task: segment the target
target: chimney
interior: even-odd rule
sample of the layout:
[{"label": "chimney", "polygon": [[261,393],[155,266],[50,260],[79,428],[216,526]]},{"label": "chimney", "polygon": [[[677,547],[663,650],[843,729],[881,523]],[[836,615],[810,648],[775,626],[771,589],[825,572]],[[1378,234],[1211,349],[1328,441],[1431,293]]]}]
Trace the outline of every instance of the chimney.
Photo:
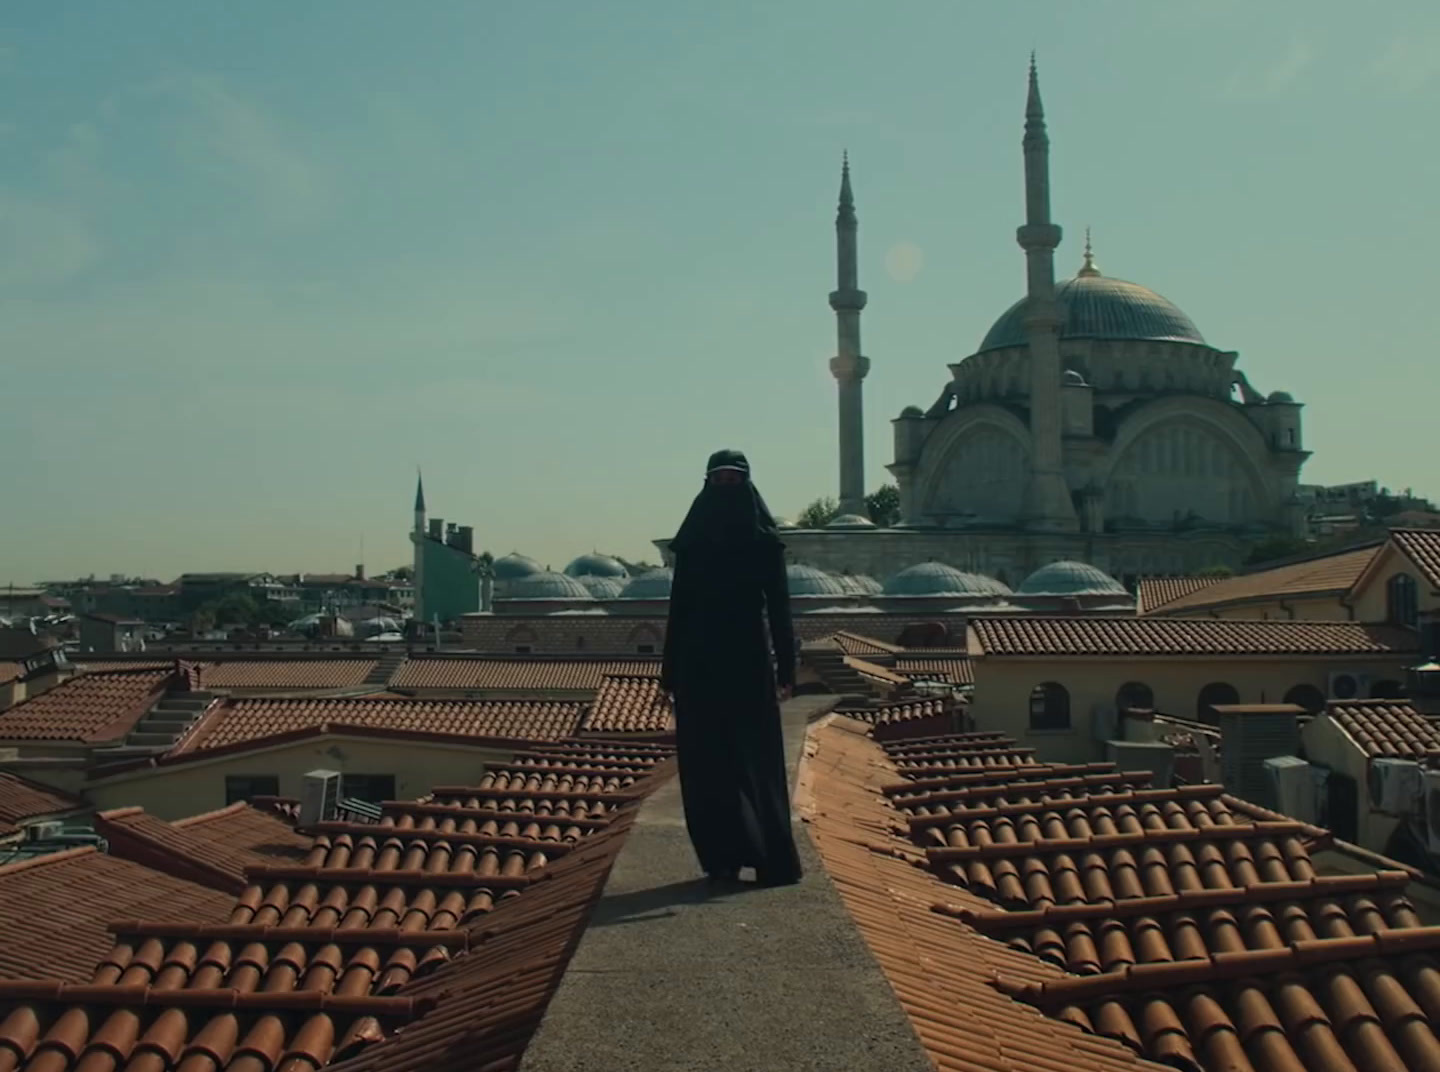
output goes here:
[{"label": "chimney", "polygon": [[363,564],[357,564],[354,568],[354,577],[359,580],[365,580],[365,569]]},{"label": "chimney", "polygon": [[431,518],[428,523],[429,526],[428,533],[430,539],[438,541],[443,541],[444,527],[444,521],[440,518]]},{"label": "chimney", "polygon": [[458,542],[457,527],[456,523],[450,523],[446,525],[445,542],[446,546],[453,548],[458,547]]},{"label": "chimney", "polygon": [[473,526],[459,526],[457,530],[457,541],[455,545],[458,549],[468,554],[473,554]]},{"label": "chimney", "polygon": [[1211,705],[1218,716],[1221,734],[1221,778],[1226,791],[1247,801],[1272,809],[1279,807],[1264,762],[1275,757],[1297,755],[1300,743],[1298,717],[1306,713],[1298,704],[1243,704]]}]

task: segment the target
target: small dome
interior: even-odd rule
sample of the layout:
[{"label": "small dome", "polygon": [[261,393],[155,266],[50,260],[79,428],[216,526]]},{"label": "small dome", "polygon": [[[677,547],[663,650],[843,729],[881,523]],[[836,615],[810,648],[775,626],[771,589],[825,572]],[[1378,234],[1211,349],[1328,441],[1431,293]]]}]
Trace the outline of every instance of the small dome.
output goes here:
[{"label": "small dome", "polygon": [[1094,594],[1129,595],[1123,585],[1100,569],[1085,563],[1073,561],[1057,561],[1049,564],[1037,570],[1027,577],[1016,591],[1023,595],[1087,595]]},{"label": "small dome", "polygon": [[664,600],[669,598],[674,573],[670,568],[662,567],[640,575],[630,580],[621,591],[619,598],[641,600]]},{"label": "small dome", "polygon": [[624,585],[622,580],[617,578],[591,575],[583,575],[575,578],[589,591],[593,598],[600,600],[606,600],[620,598]]},{"label": "small dome", "polygon": [[517,578],[510,582],[503,598],[513,600],[588,600],[593,598],[589,589],[579,581],[562,573],[542,570]]},{"label": "small dome", "polygon": [[868,596],[880,594],[883,590],[879,582],[870,576],[861,574],[835,574],[837,580],[852,594]]},{"label": "small dome", "polygon": [[1088,386],[1083,374],[1077,370],[1071,369],[1066,369],[1063,374],[1062,379],[1062,383],[1066,386]]},{"label": "small dome", "polygon": [[905,419],[924,418],[924,412],[920,407],[913,405],[907,405],[901,412],[900,417]]},{"label": "small dome", "polygon": [[961,571],[939,562],[925,562],[900,571],[888,579],[883,586],[883,595],[905,597],[1008,595],[1010,590],[998,581],[982,575]]},{"label": "small dome", "polygon": [[829,522],[826,527],[832,529],[851,529],[874,528],[877,527],[869,518],[854,514],[844,514],[836,517]]},{"label": "small dome", "polygon": [[518,552],[514,552],[495,560],[492,566],[493,577],[500,581],[508,581],[520,579],[544,571],[540,563]]},{"label": "small dome", "polygon": [[595,577],[616,579],[622,581],[628,578],[628,572],[619,561],[610,556],[593,552],[578,557],[565,567],[564,573],[575,578]]},{"label": "small dome", "polygon": [[[1141,285],[1094,274],[1081,275],[1056,285],[1055,296],[1061,318],[1060,339],[1091,338],[1113,340],[1138,340],[1171,341],[1205,345],[1205,340],[1188,316],[1167,299]],[[1024,320],[1028,299],[1022,298],[994,323],[979,347],[979,352],[1026,344],[1027,336]]]},{"label": "small dome", "polygon": [[1268,397],[1267,402],[1274,404],[1294,404],[1294,397],[1288,392],[1278,390],[1271,393]]},{"label": "small dome", "polygon": [[794,597],[841,596],[848,594],[846,587],[839,579],[817,568],[801,564],[790,564],[786,569],[789,594]]}]

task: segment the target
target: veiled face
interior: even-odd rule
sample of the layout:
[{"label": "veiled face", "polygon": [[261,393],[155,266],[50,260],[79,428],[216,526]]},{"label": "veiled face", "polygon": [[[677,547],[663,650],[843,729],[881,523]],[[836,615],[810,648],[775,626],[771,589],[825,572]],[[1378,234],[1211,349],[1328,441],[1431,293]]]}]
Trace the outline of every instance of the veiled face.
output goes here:
[{"label": "veiled face", "polygon": [[733,486],[745,484],[745,475],[737,470],[729,469],[717,469],[709,474],[707,479],[709,484],[713,486]]}]

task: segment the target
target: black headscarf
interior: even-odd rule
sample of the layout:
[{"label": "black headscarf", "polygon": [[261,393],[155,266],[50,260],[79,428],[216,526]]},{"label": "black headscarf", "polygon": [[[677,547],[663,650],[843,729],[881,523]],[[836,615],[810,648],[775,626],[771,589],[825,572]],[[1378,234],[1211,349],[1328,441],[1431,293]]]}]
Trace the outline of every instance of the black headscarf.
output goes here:
[{"label": "black headscarf", "polygon": [[[749,464],[744,454],[736,450],[720,450],[711,455],[706,468],[706,484],[694,500],[671,545],[676,551],[704,547],[719,549],[779,542],[776,523],[760,494],[751,481]],[[732,469],[744,475],[743,484],[712,484],[708,476],[718,469]]]}]

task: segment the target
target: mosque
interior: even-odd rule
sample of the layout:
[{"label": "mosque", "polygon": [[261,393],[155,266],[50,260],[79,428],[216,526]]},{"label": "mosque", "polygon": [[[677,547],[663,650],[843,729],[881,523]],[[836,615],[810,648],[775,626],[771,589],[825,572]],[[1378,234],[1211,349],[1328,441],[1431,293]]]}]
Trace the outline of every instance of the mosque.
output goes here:
[{"label": "mosque", "polygon": [[[950,375],[930,407],[907,406],[893,422],[894,461],[887,467],[899,489],[901,523],[878,529],[865,517],[862,383],[871,367],[860,346],[860,316],[867,302],[858,280],[857,221],[848,160],[843,164],[837,221],[838,285],[828,298],[837,318],[838,350],[830,365],[839,389],[839,516],[824,530],[789,529],[784,536],[792,560],[837,575],[888,577],[930,561],[1015,586],[1050,562],[1080,561],[1119,579],[1241,565],[1249,543],[1272,534],[1301,535],[1305,515],[1296,492],[1303,462],[1300,404],[1285,392],[1257,393],[1237,365],[1237,353],[1212,346],[1184,311],[1151,289],[1103,274],[1087,241],[1078,274],[1057,284],[1053,265],[1062,230],[1050,216],[1049,145],[1036,71],[1032,58],[1023,143],[1026,218],[1016,237],[1026,259],[1027,293],[988,327],[976,352],[949,366]],[[668,560],[668,539],[655,541]]]}]

